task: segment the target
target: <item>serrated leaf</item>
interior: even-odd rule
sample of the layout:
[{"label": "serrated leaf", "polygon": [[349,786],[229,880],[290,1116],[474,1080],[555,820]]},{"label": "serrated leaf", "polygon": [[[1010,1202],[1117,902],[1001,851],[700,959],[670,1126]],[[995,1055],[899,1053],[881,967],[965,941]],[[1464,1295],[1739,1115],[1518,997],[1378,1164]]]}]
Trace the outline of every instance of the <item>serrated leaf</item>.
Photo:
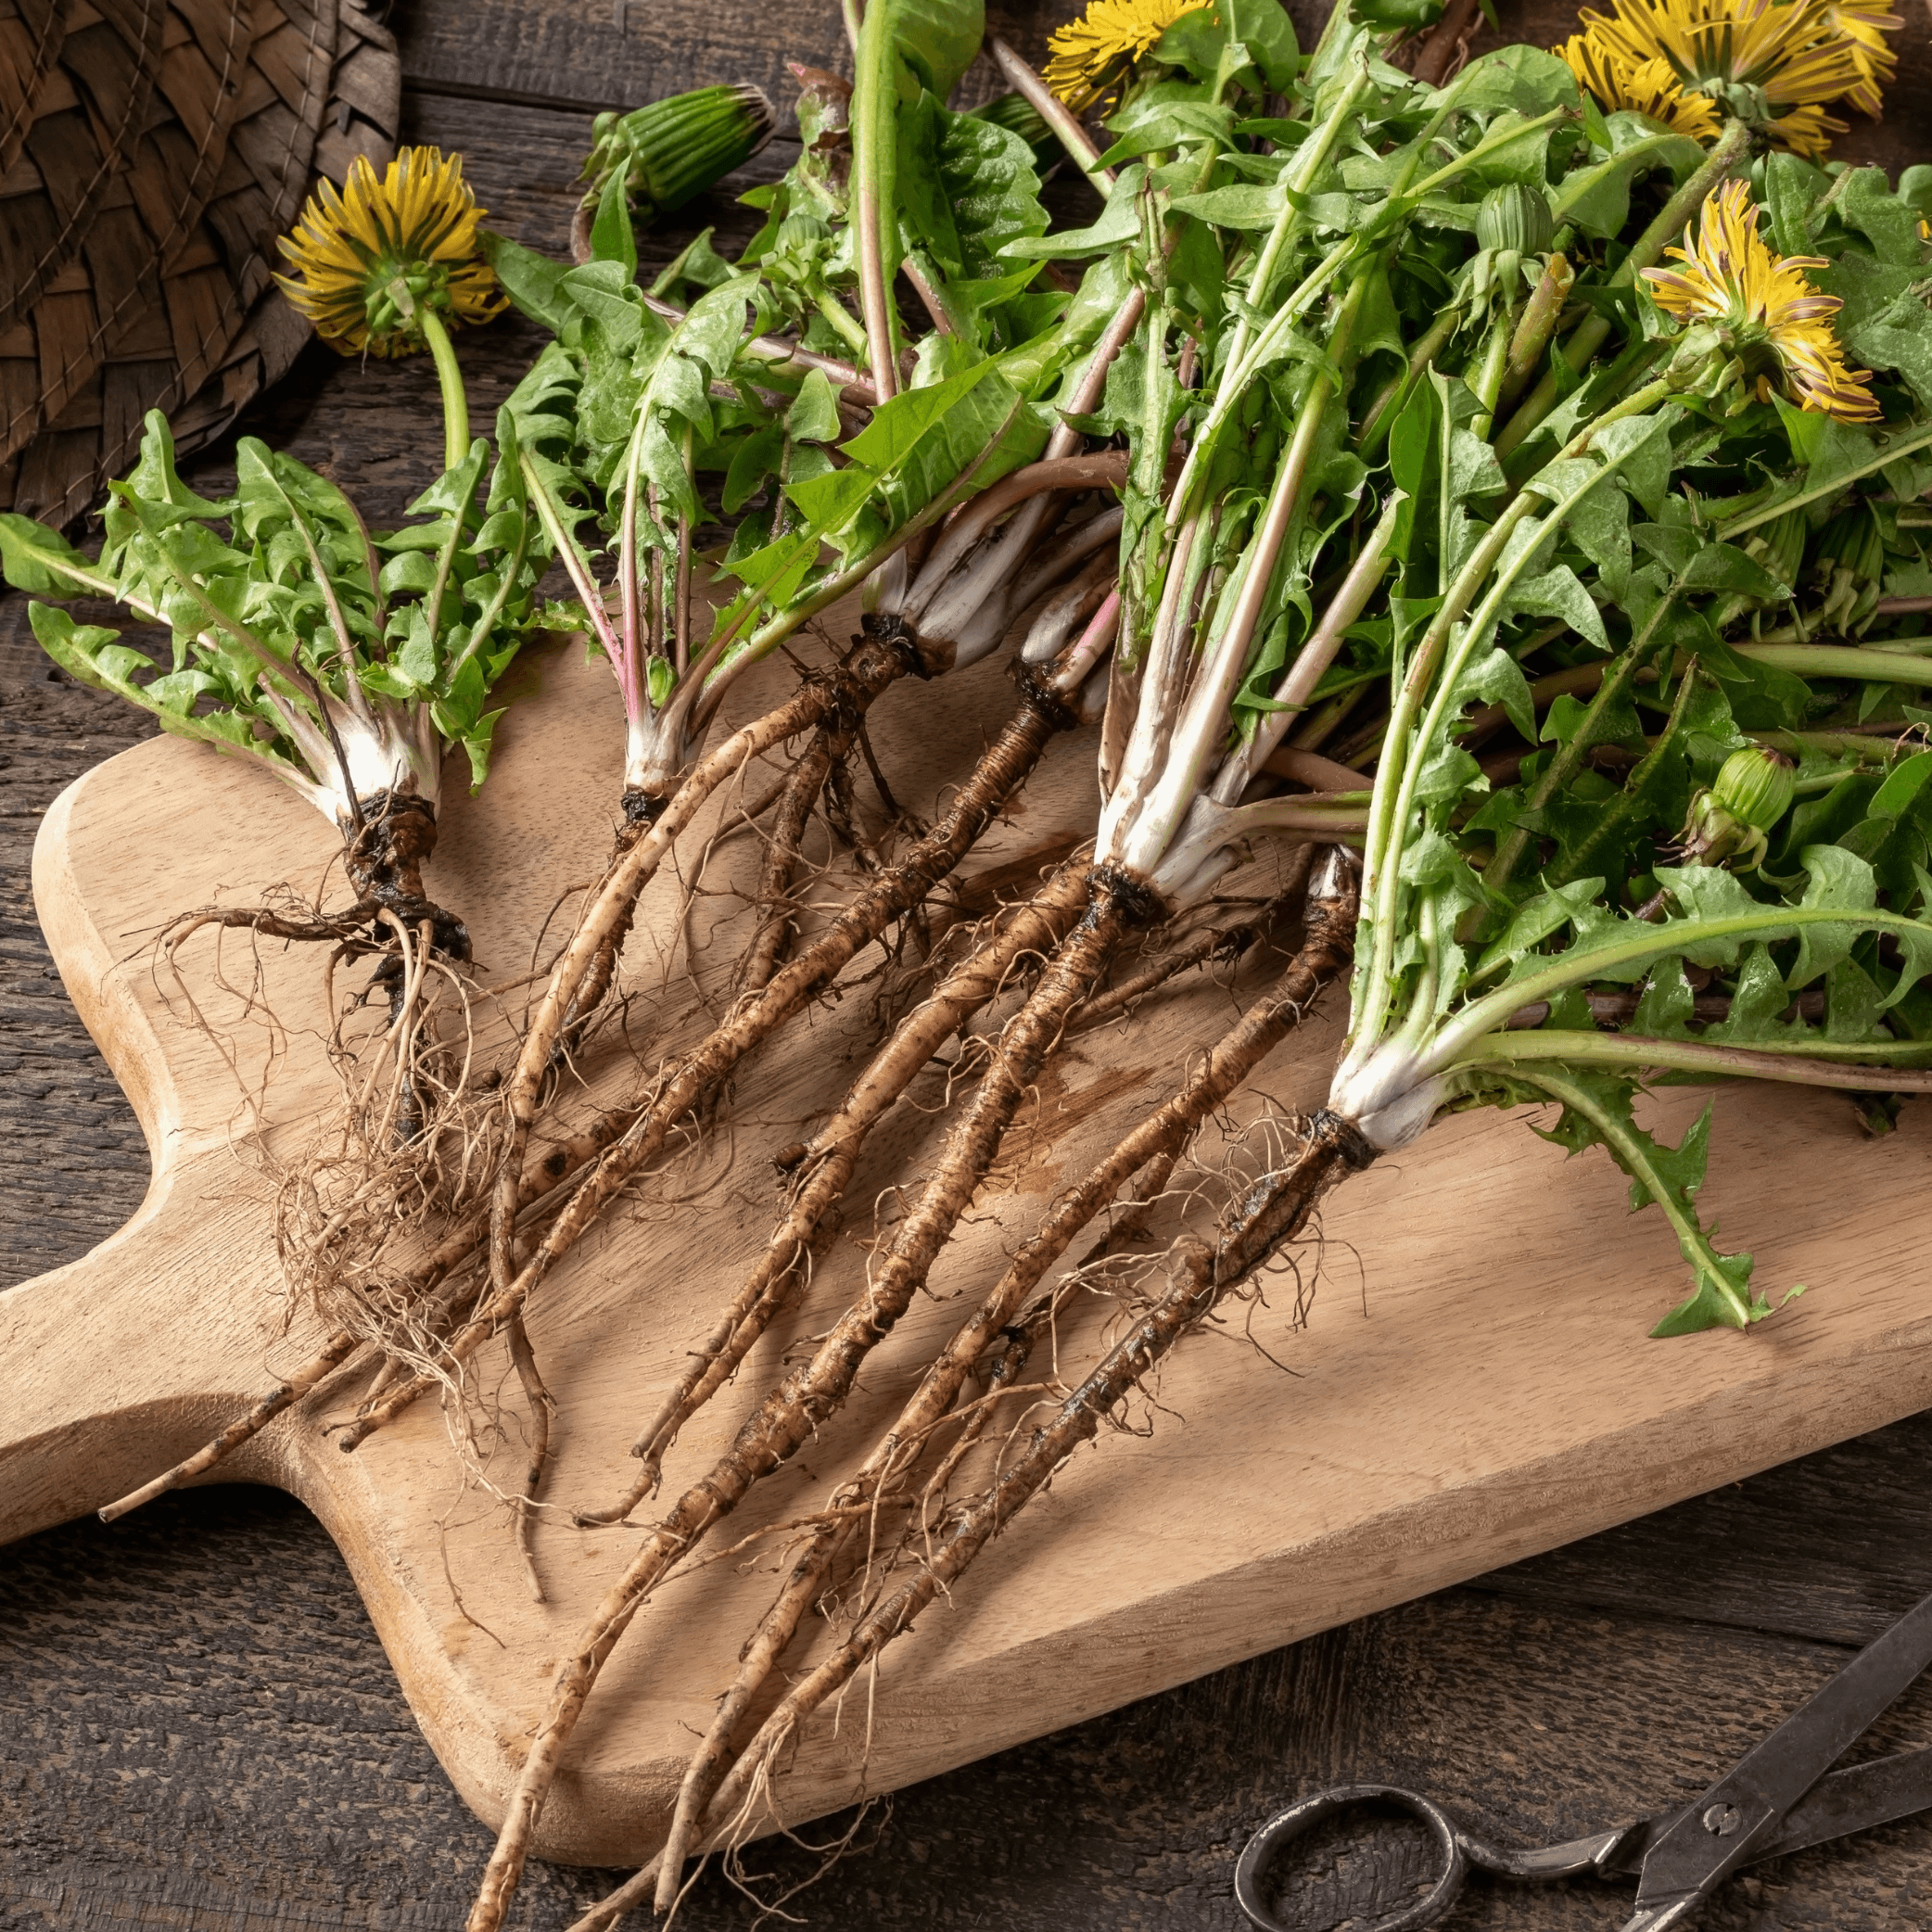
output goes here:
[{"label": "serrated leaf", "polygon": [[614,262],[624,270],[627,279],[635,277],[638,265],[637,245],[629,210],[627,172],[620,167],[614,171],[602,190],[590,235],[591,260],[600,262]]},{"label": "serrated leaf", "polygon": [[1739,966],[1727,1016],[1708,1027],[1705,1037],[1722,1044],[1746,1045],[1773,1043],[1787,1037],[1792,1030],[1782,1019],[1792,999],[1768,946],[1760,941],[1748,947]]},{"label": "serrated leaf", "polygon": [[1467,870],[1457,845],[1439,829],[1427,826],[1420,835],[1410,840],[1404,849],[1399,873],[1405,883],[1422,888],[1440,887]]},{"label": "serrated leaf", "polygon": [[1500,704],[1515,728],[1526,739],[1534,742],[1534,707],[1526,679],[1519,665],[1506,652],[1496,647],[1468,665],[1458,680],[1449,715],[1453,717],[1473,703]]},{"label": "serrated leaf", "polygon": [[1464,112],[1510,110],[1521,116],[1534,116],[1560,107],[1577,107],[1580,94],[1573,73],[1557,56],[1529,44],[1513,44],[1493,50],[1469,62],[1454,81],[1430,97],[1430,107],[1452,106]]},{"label": "serrated leaf", "polygon": [[561,332],[573,309],[562,286],[573,265],[553,261],[508,239],[487,232],[479,236],[482,253],[495,272],[501,285],[518,311],[556,333]]},{"label": "serrated leaf", "polygon": [[1277,184],[1239,184],[1172,197],[1169,205],[1175,212],[1192,216],[1215,227],[1236,231],[1265,231],[1272,228],[1283,210],[1282,196]]},{"label": "serrated leaf", "polygon": [[1887,1003],[1880,988],[1852,957],[1847,957],[1834,962],[1825,972],[1826,1018],[1824,1031],[1827,1040],[1844,1043],[1861,1043],[1886,1036],[1877,1023]]},{"label": "serrated leaf", "polygon": [[638,340],[644,325],[642,295],[619,262],[606,261],[586,263],[567,270],[557,285],[558,295],[582,315],[594,320],[606,330],[614,349],[624,352]]},{"label": "serrated leaf", "polygon": [[1606,884],[1602,878],[1587,878],[1537,895],[1519,907],[1502,934],[1486,948],[1469,976],[1473,983],[1519,961],[1579,916]]},{"label": "serrated leaf", "polygon": [[870,499],[877,473],[860,464],[853,464],[794,482],[787,486],[786,495],[816,529],[833,530],[839,528]]},{"label": "serrated leaf", "polygon": [[[1844,911],[1852,914],[1869,910],[1876,904],[1876,882],[1870,865],[1837,845],[1815,845],[1805,847],[1799,856],[1809,879],[1801,903],[1807,909]],[[1855,921],[1848,921],[1844,926],[1808,926],[1801,932],[1799,957],[1786,984],[1796,992],[1849,954],[1860,930]]]},{"label": "serrated leaf", "polygon": [[10,586],[27,592],[70,597],[88,594],[88,587],[70,575],[73,567],[91,573],[95,569],[92,562],[57,534],[31,518],[10,513],[0,513],[0,573]]},{"label": "serrated leaf", "polygon": [[1822,171],[1794,154],[1775,153],[1765,157],[1761,169],[1763,204],[1769,215],[1777,251],[1784,256],[1811,255],[1816,252],[1810,221],[1811,211],[1830,186],[1830,180]]},{"label": "serrated leaf", "polygon": [[1559,618],[1576,634],[1607,652],[1611,646],[1598,607],[1570,566],[1559,564],[1541,576],[1518,582],[1508,596],[1509,612],[1522,612]]},{"label": "serrated leaf", "polygon": [[124,487],[151,505],[165,505],[179,516],[198,518],[225,516],[230,510],[230,502],[208,500],[188,489],[181,480],[175,468],[175,448],[167,419],[160,412],[150,410],[146,416],[138,460]]},{"label": "serrated leaf", "polygon": [[1650,972],[1631,1023],[1633,1031],[1646,1036],[1668,1038],[1684,1036],[1695,1009],[1695,995],[1681,960],[1673,958],[1658,963]]},{"label": "serrated leaf", "polygon": [[945,414],[994,372],[992,363],[983,362],[935,386],[903,391],[875,410],[867,426],[843,447],[843,452],[854,462],[882,473],[898,463]]},{"label": "serrated leaf", "polygon": [[1564,1105],[1557,1131],[1544,1134],[1574,1152],[1588,1145],[1601,1144],[1631,1180],[1632,1211],[1655,1202],[1669,1218],[1695,1282],[1694,1293],[1651,1329],[1653,1337],[1679,1336],[1719,1326],[1743,1328],[1773,1311],[1749,1290],[1753,1258],[1748,1253],[1722,1254],[1697,1218],[1694,1202],[1705,1178],[1711,1115],[1709,1106],[1674,1149],[1637,1125],[1632,1107],[1633,1087],[1628,1080],[1590,1069],[1525,1069],[1525,1077]]},{"label": "serrated leaf", "polygon": [[1590,492],[1573,507],[1564,525],[1568,540],[1598,567],[1600,581],[1620,604],[1624,599],[1623,584],[1631,570],[1632,548],[1629,527],[1629,497],[1620,491],[1606,489]]},{"label": "serrated leaf", "polygon": [[[1700,165],[1704,154],[1697,142],[1647,126],[1639,139],[1591,168],[1572,170],[1551,197],[1558,224],[1567,220],[1584,231],[1607,239],[1620,235],[1628,219],[1631,184],[1641,174],[1654,169],[1665,169],[1676,175]],[[1635,122],[1639,117],[1618,113],[1603,124],[1607,139],[1616,140],[1619,123]],[[1585,95],[1586,109],[1595,104]]]},{"label": "serrated leaf", "polygon": [[1474,756],[1454,744],[1440,744],[1426,757],[1417,772],[1414,798],[1422,807],[1455,803],[1472,788],[1487,790],[1487,783]]},{"label": "serrated leaf", "polygon": [[1660,515],[1669,490],[1671,474],[1671,428],[1683,413],[1676,405],[1665,403],[1649,415],[1620,419],[1592,438],[1592,450],[1606,462],[1619,461],[1621,483],[1653,519]]},{"label": "serrated leaf", "polygon": [[733,451],[719,501],[726,515],[735,515],[778,465],[782,453],[783,433],[775,426],[754,431],[739,440]]},{"label": "serrated leaf", "polygon": [[437,576],[436,560],[431,549],[426,547],[422,549],[409,549],[392,557],[382,566],[379,576],[380,587],[387,597],[402,593],[426,593],[432,588]]},{"label": "serrated leaf", "polygon": [[1145,172],[1138,162],[1121,171],[1100,217],[1087,228],[1037,235],[1025,235],[1003,245],[999,255],[1004,261],[1072,261],[1112,253],[1138,239],[1141,230],[1138,198]]},{"label": "serrated leaf", "polygon": [[495,730],[506,707],[497,707],[480,716],[460,741],[467,756],[471,770],[471,789],[473,794],[480,788],[488,776]]},{"label": "serrated leaf", "polygon": [[1884,169],[1870,166],[1849,169],[1849,177],[1833,184],[1831,213],[1835,219],[1868,238],[1878,262],[1905,268],[1918,274],[1923,273],[1924,250],[1919,232],[1920,211],[1909,199],[1894,193]]},{"label": "serrated leaf", "polygon": [[[1745,552],[1732,545],[1692,538],[1692,551],[1679,578],[1686,591],[1721,591],[1747,595],[1770,604],[1788,601],[1791,590]],[[1689,531],[1671,534],[1691,537]]]}]

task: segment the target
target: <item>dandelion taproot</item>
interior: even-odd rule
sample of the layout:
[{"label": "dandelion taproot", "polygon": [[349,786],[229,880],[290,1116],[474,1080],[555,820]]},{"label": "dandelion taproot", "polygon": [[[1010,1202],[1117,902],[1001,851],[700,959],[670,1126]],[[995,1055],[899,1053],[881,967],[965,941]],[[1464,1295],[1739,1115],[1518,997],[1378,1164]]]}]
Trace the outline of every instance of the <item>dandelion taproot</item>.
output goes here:
[{"label": "dandelion taproot", "polygon": [[1582,32],[1558,50],[1582,83],[1607,109],[1633,108],[1704,140],[1715,134],[1720,109],[1745,120],[1782,147],[1815,159],[1847,124],[1825,113],[1826,106],[1842,100],[1874,116],[1882,105],[1880,87],[1897,70],[1885,33],[1904,23],[1874,0],[1613,0],[1613,13],[1581,12]]},{"label": "dandelion taproot", "polygon": [[491,270],[479,255],[478,225],[482,213],[463,176],[461,156],[445,157],[433,147],[403,147],[379,180],[366,158],[357,157],[342,193],[325,179],[280,248],[300,278],[275,277],[293,305],[314,324],[319,335],[343,354],[398,356],[432,347],[423,324],[426,311],[465,325],[486,322],[508,306]]},{"label": "dandelion taproot", "polygon": [[1801,408],[1853,423],[1879,421],[1881,411],[1867,387],[1869,373],[1849,368],[1831,323],[1843,303],[1811,285],[1804,271],[1830,265],[1821,257],[1777,257],[1760,236],[1748,183],[1725,182],[1706,199],[1696,235],[1686,229],[1684,248],[1665,250],[1678,265],[1643,270],[1658,307],[1680,324],[1711,324],[1742,366],[1760,400],[1768,400],[1773,387],[1782,387]]},{"label": "dandelion taproot", "polygon": [[1179,18],[1201,7],[1203,0],[1092,0],[1083,16],[1056,31],[1049,42],[1049,58],[1042,75],[1053,94],[1078,113],[1119,91],[1165,32]]}]

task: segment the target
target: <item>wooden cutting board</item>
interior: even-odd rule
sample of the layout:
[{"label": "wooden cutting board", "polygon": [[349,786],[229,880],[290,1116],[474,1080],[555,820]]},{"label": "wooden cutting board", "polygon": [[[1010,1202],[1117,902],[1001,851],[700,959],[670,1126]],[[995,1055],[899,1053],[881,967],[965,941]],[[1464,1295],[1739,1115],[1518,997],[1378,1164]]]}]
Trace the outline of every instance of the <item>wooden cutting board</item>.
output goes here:
[{"label": "wooden cutting board", "polygon": [[[1833,1096],[1722,1093],[1706,1209],[1757,1252],[1760,1284],[1812,1290],[1758,1331],[1653,1343],[1645,1331],[1685,1287],[1661,1217],[1627,1215],[1624,1184],[1600,1157],[1570,1162],[1515,1118],[1466,1116],[1347,1186],[1252,1318],[1182,1349],[1136,1427],[1086,1450],[837,1716],[813,1728],[776,1786],[787,1819],[803,1820],[1866,1430],[1932,1403],[1925,1107],[1873,1143]],[[161,740],[119,756],[71,786],[48,812],[36,852],[37,905],[70,994],[140,1114],[156,1163],[148,1199],[124,1230],[81,1261],[0,1296],[0,1541],[97,1507],[195,1447],[310,1351],[313,1323],[285,1328],[265,1161],[297,1156],[331,1102],[319,957],[197,941],[178,984],[155,961],[152,934],[181,909],[321,879],[333,834],[291,794],[202,749]],[[537,1555],[551,1601],[529,1601],[501,1507],[461,1479],[443,1416],[428,1403],[349,1456],[320,1434],[362,1392],[343,1378],[263,1434],[225,1472],[300,1496],[339,1543],[423,1728],[466,1800],[494,1825],[559,1657],[640,1532],[572,1528],[567,1506],[600,1506],[626,1485],[631,1436],[771,1227],[778,1201],[766,1157],[841,1094],[874,1037],[873,982],[817,1011],[739,1083],[725,1136],[660,1176],[542,1289],[530,1328],[563,1417]],[[732,1520],[733,1553],[667,1584],[633,1624],[590,1707],[539,1835],[540,1856],[600,1865],[640,1861],[656,1846],[686,1751],[774,1587],[785,1539],[744,1537],[813,1507],[900,1400],[922,1359],[1062,1184],[1158,1099],[1270,969],[1258,960],[1235,982],[1195,973],[1125,1025],[1079,1036],[1020,1125],[980,1211],[871,1368],[851,1413]],[[431,886],[467,917],[489,977],[515,980],[557,894],[597,871],[617,786],[621,720],[609,676],[566,647],[527,655],[484,794],[449,800]],[[631,1046],[652,1055],[693,1037],[740,936],[757,849],[743,837],[655,889],[627,958]],[[693,1423],[667,1463],[671,1491],[701,1471],[788,1349],[823,1329],[862,1273],[873,1200],[931,1155],[946,1125],[934,1085],[881,1137],[806,1303],[762,1341],[740,1384]],[[927,811],[1010,710],[1010,688],[995,666],[957,680],[895,689],[874,712],[874,742],[905,802]],[[1090,736],[1061,741],[1013,812],[970,862],[972,876],[1061,847],[1095,819]],[[1256,1087],[1284,1108],[1319,1100],[1339,1027],[1329,1012],[1263,1069]],[[515,1379],[492,1358],[483,1377],[510,1433],[490,1477],[513,1483],[522,1457]],[[1071,1380],[1102,1343],[1099,1307],[1061,1334],[1058,1367]],[[1674,1136],[1703,1098],[1673,1090],[1652,1112]],[[782,663],[737,704],[744,716],[787,687]],[[687,929],[712,963],[693,984],[678,944]],[[243,1006],[257,975],[279,1028]],[[598,1077],[614,1093],[628,1075],[614,1053]]]}]

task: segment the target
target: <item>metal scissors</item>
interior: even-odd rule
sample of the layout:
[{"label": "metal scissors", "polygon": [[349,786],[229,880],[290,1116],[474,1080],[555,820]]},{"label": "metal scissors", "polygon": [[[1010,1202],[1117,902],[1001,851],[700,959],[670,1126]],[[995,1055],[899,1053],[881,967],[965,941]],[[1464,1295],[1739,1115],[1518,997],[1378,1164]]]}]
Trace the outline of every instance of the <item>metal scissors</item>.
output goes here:
[{"label": "metal scissors", "polygon": [[1428,1896],[1372,1923],[1354,1918],[1365,1932],[1421,1932],[1449,1913],[1474,1866],[1518,1881],[1546,1882],[1589,1875],[1638,1878],[1636,1907],[1621,1932],[1660,1932],[1684,1925],[1724,1879],[1743,1867],[1932,1808],[1932,1748],[1900,1753],[1833,1773],[1829,1767],[1932,1662],[1932,1595],[1864,1650],[1704,1793],[1687,1804],[1566,1843],[1520,1850],[1492,1846],[1422,1795],[1395,1786],[1354,1784],[1322,1791],[1280,1812],[1249,1840],[1237,1867],[1234,1896],[1250,1923],[1263,1932],[1327,1932],[1277,1918],[1265,1901],[1262,1881],[1284,1849],[1317,1824],[1359,1808],[1405,1810],[1429,1826],[1443,1855],[1443,1874]]}]

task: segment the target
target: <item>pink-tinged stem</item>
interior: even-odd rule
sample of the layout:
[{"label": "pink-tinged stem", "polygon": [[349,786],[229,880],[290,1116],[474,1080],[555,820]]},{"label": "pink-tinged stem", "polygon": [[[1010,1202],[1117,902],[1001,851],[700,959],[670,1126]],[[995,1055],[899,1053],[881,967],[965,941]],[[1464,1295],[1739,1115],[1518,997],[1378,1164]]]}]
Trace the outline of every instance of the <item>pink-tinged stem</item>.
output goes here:
[{"label": "pink-tinged stem", "polygon": [[1074,160],[1103,192],[1112,190],[1117,179],[1112,171],[1099,166],[1099,152],[1075,116],[1050,92],[1042,79],[1014,49],[996,34],[988,40],[988,49],[1003,78],[1044,120]]},{"label": "pink-tinged stem", "polygon": [[1061,413],[1062,419],[1052,431],[1045,454],[1049,458],[1066,456],[1077,448],[1083,439],[1063,418],[1088,415],[1102,400],[1108,371],[1138,326],[1145,309],[1145,291],[1138,287],[1133,290],[1102,334],[1090,356],[1079,384]]},{"label": "pink-tinged stem", "polygon": [[1069,696],[1078,689],[1113,642],[1120,623],[1121,596],[1117,589],[1109,592],[1077,640],[1052,665],[1049,680],[1055,693]]},{"label": "pink-tinged stem", "polygon": [[1347,792],[1370,789],[1373,779],[1345,765],[1307,750],[1284,746],[1274,750],[1265,761],[1264,769],[1272,774],[1316,790]]}]

